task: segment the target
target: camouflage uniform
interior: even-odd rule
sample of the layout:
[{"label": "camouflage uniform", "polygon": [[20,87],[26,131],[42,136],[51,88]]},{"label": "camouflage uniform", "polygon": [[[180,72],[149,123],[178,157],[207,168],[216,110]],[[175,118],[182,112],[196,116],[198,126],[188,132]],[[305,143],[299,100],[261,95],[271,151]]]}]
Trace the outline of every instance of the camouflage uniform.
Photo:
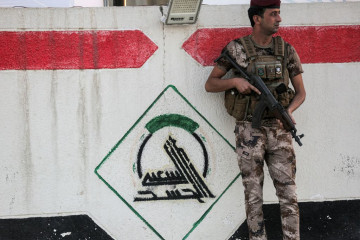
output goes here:
[{"label": "camouflage uniform", "polygon": [[264,178],[264,174],[263,169],[265,160],[268,167],[270,175],[273,181],[280,204],[284,239],[299,239],[299,211],[297,203],[295,179],[296,165],[295,155],[292,145],[292,137],[289,132],[280,127],[276,119],[263,120],[263,126],[259,129],[255,129],[251,127],[251,122],[242,121],[237,123],[235,131],[236,135],[236,149],[238,156],[238,162],[241,170],[244,188],[247,220],[250,235],[250,239],[259,240],[266,239],[262,208],[263,201],[262,190]]},{"label": "camouflage uniform", "polygon": [[[277,120],[273,118],[266,119],[262,121],[262,127],[258,129],[251,128],[251,115],[244,121],[237,121],[235,130],[236,140],[236,151],[238,155],[238,161],[241,172],[244,187],[246,211],[250,238],[252,240],[267,240],[262,209],[263,201],[264,161],[267,164],[271,178],[276,189],[276,193],[280,203],[282,227],[284,240],[296,240],[300,239],[299,232],[299,210],[297,202],[295,179],[296,167],[296,162],[295,155],[292,143],[292,137],[290,133],[282,128]],[[234,58],[240,66],[246,69],[249,63],[243,46],[237,41],[232,41],[226,47],[229,52]],[[299,58],[294,48],[288,43],[287,48],[288,53],[287,66],[290,78],[291,78],[303,72]],[[274,51],[271,45],[267,48],[256,46],[257,55],[272,55]],[[224,58],[217,62],[217,66],[226,71],[231,70],[231,65]]]}]

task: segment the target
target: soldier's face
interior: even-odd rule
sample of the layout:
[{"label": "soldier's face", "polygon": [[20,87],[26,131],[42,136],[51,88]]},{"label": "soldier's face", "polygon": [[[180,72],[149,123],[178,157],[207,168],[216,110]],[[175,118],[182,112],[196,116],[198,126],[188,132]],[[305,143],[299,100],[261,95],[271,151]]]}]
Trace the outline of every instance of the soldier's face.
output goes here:
[{"label": "soldier's face", "polygon": [[259,23],[262,30],[267,34],[271,35],[275,33],[279,30],[280,23],[282,19],[281,20],[280,13],[280,9],[272,8],[267,8],[268,9],[265,9],[264,15],[263,17],[259,17]]}]

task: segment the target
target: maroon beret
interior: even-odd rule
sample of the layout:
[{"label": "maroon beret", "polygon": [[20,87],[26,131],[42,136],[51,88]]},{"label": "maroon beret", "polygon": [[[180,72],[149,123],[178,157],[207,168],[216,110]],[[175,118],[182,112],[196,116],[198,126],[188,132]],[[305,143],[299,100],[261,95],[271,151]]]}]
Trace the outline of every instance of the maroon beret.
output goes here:
[{"label": "maroon beret", "polygon": [[250,5],[250,7],[280,7],[280,5],[281,1],[279,0],[251,0]]}]

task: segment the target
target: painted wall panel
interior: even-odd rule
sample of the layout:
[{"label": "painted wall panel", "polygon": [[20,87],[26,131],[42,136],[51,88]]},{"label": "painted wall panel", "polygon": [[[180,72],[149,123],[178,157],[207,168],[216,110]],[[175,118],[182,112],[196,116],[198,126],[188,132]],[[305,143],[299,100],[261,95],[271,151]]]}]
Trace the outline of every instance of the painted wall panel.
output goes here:
[{"label": "painted wall panel", "polygon": [[[1,143],[0,189],[7,194],[0,194],[0,218],[5,219],[67,215],[87,215],[114,239],[160,239],[159,234],[166,239],[229,239],[245,220],[241,179],[236,179],[223,195],[216,190],[216,198],[204,208],[197,200],[170,200],[163,205],[159,202],[133,202],[140,181],[129,159],[139,151],[135,143],[121,146],[133,153],[113,159],[130,166],[121,173],[134,181],[124,187],[119,182],[122,178],[115,172],[106,179],[119,185],[123,194],[128,196],[128,206],[94,171],[142,116],[148,117],[146,123],[161,115],[175,113],[187,117],[196,122],[205,121],[212,127],[201,128],[203,140],[210,136],[223,136],[230,143],[223,151],[227,156],[213,163],[213,175],[202,177],[211,190],[216,186],[217,181],[237,172],[236,157],[229,145],[234,146],[234,119],[228,116],[223,105],[223,93],[205,93],[204,84],[213,66],[200,64],[183,46],[200,30],[243,29],[249,25],[245,5],[229,6],[203,6],[197,23],[193,25],[165,26],[160,22],[161,13],[158,7],[44,9],[0,9],[0,36],[11,33],[2,47],[14,46],[1,61],[3,66],[7,66],[6,57],[13,62],[25,60],[23,44],[16,44],[16,38],[8,44],[10,36],[36,33],[48,35],[53,31],[59,34],[87,32],[142,32],[151,42],[152,53],[143,64],[133,68],[115,66],[111,69],[106,68],[106,63],[95,69],[81,69],[79,63],[75,69],[51,68],[32,70],[25,68],[16,69],[2,67],[0,74],[0,109]],[[359,3],[330,3],[324,4],[284,4],[282,8],[283,25],[302,50],[301,43],[294,34],[293,29],[333,29],[327,47],[331,54],[329,59],[326,51],[321,51],[315,56],[328,61],[305,61],[303,75],[308,94],[306,102],[295,114],[298,131],[305,134],[302,147],[295,146],[298,160],[298,197],[301,202],[359,199],[360,154],[358,146],[360,129],[356,123],[360,122],[359,106],[358,46],[343,47],[344,57],[335,61],[338,37],[333,35],[344,33],[338,29],[350,29],[347,39],[357,38],[359,22]],[[171,94],[157,102],[157,98],[170,84],[185,98],[184,108],[179,101],[175,112],[172,104],[176,102]],[[41,60],[46,61],[51,54],[63,54],[63,66],[70,66],[73,53],[70,48],[63,52],[49,47]],[[266,203],[273,203],[277,201],[270,178],[267,174],[264,194]],[[34,39],[33,54],[43,51],[48,42],[39,45]],[[190,155],[191,143],[187,140],[183,145],[175,145]],[[222,145],[216,141],[206,146],[210,153]],[[150,115],[146,110],[156,102],[156,115]],[[193,209],[198,210],[195,219],[187,220]],[[217,41],[213,42],[207,38],[208,45],[215,44],[214,48],[221,49]],[[117,54],[106,48],[109,60]],[[69,46],[79,43],[77,35]],[[202,37],[192,41],[201,45]],[[135,55],[134,60],[144,59],[139,55]],[[167,141],[158,139],[162,147]],[[188,112],[201,113],[195,117]],[[221,37],[228,37],[231,30]],[[146,217],[147,224],[139,215]],[[133,204],[138,213],[133,213]]]}]

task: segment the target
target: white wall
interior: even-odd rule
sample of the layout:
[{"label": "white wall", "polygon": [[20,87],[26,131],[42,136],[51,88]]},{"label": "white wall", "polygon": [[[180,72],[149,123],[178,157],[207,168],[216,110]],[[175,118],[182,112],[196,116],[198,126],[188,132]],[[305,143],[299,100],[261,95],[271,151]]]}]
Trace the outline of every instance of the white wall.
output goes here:
[{"label": "white wall", "polygon": [[[0,124],[1,128],[0,177],[0,218],[66,214],[85,212],[116,239],[157,239],[156,234],[93,172],[115,145],[142,115],[144,121],[154,113],[143,113],[168,85],[174,85],[178,90],[205,118],[198,118],[193,109],[185,105],[176,110],[201,122],[205,119],[234,146],[234,121],[223,109],[223,94],[205,93],[204,84],[212,68],[202,66],[184,51],[181,46],[197,29],[248,26],[247,14],[238,14],[247,10],[245,5],[231,6],[202,6],[198,22],[194,25],[174,26],[164,26],[160,21],[161,14],[158,7],[47,9],[0,9],[0,31],[140,30],[157,45],[158,49],[141,68],[70,70],[0,70]],[[358,146],[360,133],[359,94],[359,62],[342,63],[304,64],[304,80],[308,95],[306,102],[295,114],[299,131],[305,134],[304,147],[296,147],[298,167],[297,180],[299,201],[350,199],[360,199],[360,150]],[[227,239],[245,218],[241,182],[239,178],[218,201],[214,207],[188,237],[188,239]],[[294,4],[282,6],[283,25],[294,26],[312,26],[359,25],[359,3],[327,3],[325,10],[322,4]],[[189,231],[189,226],[178,225],[161,228],[161,204],[145,205],[131,203],[143,216],[159,216],[150,222],[167,239],[177,239]],[[214,158],[225,163],[222,168],[212,165],[218,177],[208,183],[215,188],[215,180],[237,172],[235,154],[229,149],[225,150],[227,159]],[[168,97],[159,101],[154,114],[169,113],[173,99],[178,95],[170,91]],[[184,201],[180,203],[171,203],[178,215],[169,213],[169,217],[187,217],[187,212],[180,213],[183,206],[190,211],[200,208],[194,201],[189,205]],[[276,198],[268,174],[265,183],[265,202],[275,202]],[[201,134],[214,141],[219,137],[213,129],[204,127]],[[219,146],[224,142],[219,138]],[[215,143],[209,151],[217,147]]]}]

